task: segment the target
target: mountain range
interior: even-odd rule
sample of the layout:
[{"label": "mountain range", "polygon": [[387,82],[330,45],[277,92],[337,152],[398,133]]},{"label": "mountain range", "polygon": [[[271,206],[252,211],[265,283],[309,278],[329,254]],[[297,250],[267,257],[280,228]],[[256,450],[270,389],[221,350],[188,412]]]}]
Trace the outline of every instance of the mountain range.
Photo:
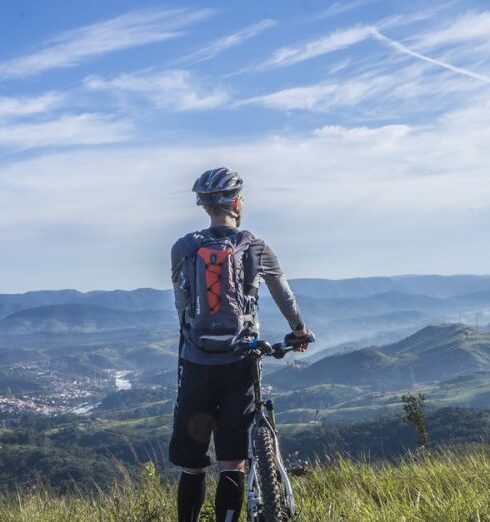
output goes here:
[{"label": "mountain range", "polygon": [[[319,342],[311,347],[310,355],[327,347],[331,353],[336,346],[351,342],[358,345],[382,344],[401,339],[428,324],[444,321],[490,322],[490,276],[434,276],[371,277],[339,280],[317,279],[296,279],[290,281],[308,325],[317,335]],[[109,332],[119,329],[148,330],[166,328],[177,330],[173,291],[143,288],[129,291],[119,290],[82,292],[69,290],[28,292],[24,294],[0,294],[0,335],[55,333],[63,334]],[[259,314],[264,338],[280,339],[288,329],[288,325],[277,309],[266,288],[262,288]]]}]

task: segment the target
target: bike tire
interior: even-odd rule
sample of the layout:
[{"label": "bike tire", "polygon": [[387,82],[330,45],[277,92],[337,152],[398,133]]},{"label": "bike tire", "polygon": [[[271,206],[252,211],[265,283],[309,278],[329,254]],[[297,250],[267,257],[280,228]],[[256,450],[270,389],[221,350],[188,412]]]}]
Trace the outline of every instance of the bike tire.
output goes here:
[{"label": "bike tire", "polygon": [[257,458],[259,480],[263,501],[263,518],[264,522],[282,522],[286,520],[285,511],[282,504],[282,490],[277,471],[275,459],[275,449],[273,437],[269,429],[265,424],[258,428],[255,438],[255,447]]}]

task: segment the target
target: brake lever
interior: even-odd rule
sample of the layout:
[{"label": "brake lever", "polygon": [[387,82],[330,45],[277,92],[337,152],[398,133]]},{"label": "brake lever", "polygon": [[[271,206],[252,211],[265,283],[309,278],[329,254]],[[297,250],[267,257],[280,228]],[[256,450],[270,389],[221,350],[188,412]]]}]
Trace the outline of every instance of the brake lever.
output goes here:
[{"label": "brake lever", "polygon": [[272,346],[273,349],[272,356],[277,359],[282,359],[288,352],[293,350],[292,346],[291,348],[284,344],[286,343],[278,343]]},{"label": "brake lever", "polygon": [[283,348],[278,348],[280,349],[275,349],[272,355],[275,359],[280,359],[284,358],[286,354],[286,350]]}]

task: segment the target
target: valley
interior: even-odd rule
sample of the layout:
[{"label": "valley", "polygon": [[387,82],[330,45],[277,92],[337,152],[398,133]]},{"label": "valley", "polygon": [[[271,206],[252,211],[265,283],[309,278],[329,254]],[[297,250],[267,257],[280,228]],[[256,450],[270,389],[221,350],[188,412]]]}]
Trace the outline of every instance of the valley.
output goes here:
[{"label": "valley", "polygon": [[[364,452],[390,459],[416,444],[414,429],[399,421],[402,394],[426,394],[429,431],[435,444],[457,444],[464,439],[487,442],[490,435],[490,331],[487,326],[490,307],[490,278],[469,276],[442,278],[438,276],[408,276],[404,278],[371,278],[345,281],[295,280],[291,282],[310,327],[318,334],[318,342],[305,353],[264,363],[264,394],[274,400],[279,431],[287,454],[311,458],[315,454],[332,455],[341,450],[359,456]],[[60,491],[67,486],[67,477],[78,477],[77,482],[89,487],[95,476],[99,485],[108,485],[118,472],[114,458],[131,474],[137,473],[141,463],[151,459],[165,473],[172,473],[167,454],[175,397],[178,336],[171,291],[145,290],[78,293],[71,290],[0,296],[0,442],[2,454],[0,487],[9,489],[14,461],[22,462],[22,472],[16,470],[20,484],[30,485],[41,475]],[[279,340],[288,329],[265,291],[261,300],[260,313],[264,339]]]}]

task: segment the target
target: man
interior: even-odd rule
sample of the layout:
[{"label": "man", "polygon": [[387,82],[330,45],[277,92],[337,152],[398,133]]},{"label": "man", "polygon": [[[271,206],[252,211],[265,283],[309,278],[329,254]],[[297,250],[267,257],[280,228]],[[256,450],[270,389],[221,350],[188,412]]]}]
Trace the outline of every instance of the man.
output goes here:
[{"label": "man", "polygon": [[251,361],[233,353],[233,343],[258,336],[258,322],[256,316],[259,281],[263,278],[273,298],[292,329],[291,335],[305,340],[298,349],[305,350],[308,344],[306,338],[308,334],[294,296],[272,250],[261,240],[254,237],[250,232],[238,230],[244,202],[242,192],[243,181],[238,174],[224,167],[205,171],[195,182],[193,189],[197,196],[197,204],[203,206],[211,220],[210,228],[181,237],[172,248],[172,276],[176,306],[181,323],[181,341],[179,357],[179,389],[174,414],[174,425],[170,448],[170,460],[182,469],[178,489],[178,504],[179,522],[197,522],[205,496],[206,467],[211,463],[207,452],[212,434],[220,473],[215,500],[216,522],[238,522],[243,501],[245,464],[248,454],[248,432],[254,413]]}]

